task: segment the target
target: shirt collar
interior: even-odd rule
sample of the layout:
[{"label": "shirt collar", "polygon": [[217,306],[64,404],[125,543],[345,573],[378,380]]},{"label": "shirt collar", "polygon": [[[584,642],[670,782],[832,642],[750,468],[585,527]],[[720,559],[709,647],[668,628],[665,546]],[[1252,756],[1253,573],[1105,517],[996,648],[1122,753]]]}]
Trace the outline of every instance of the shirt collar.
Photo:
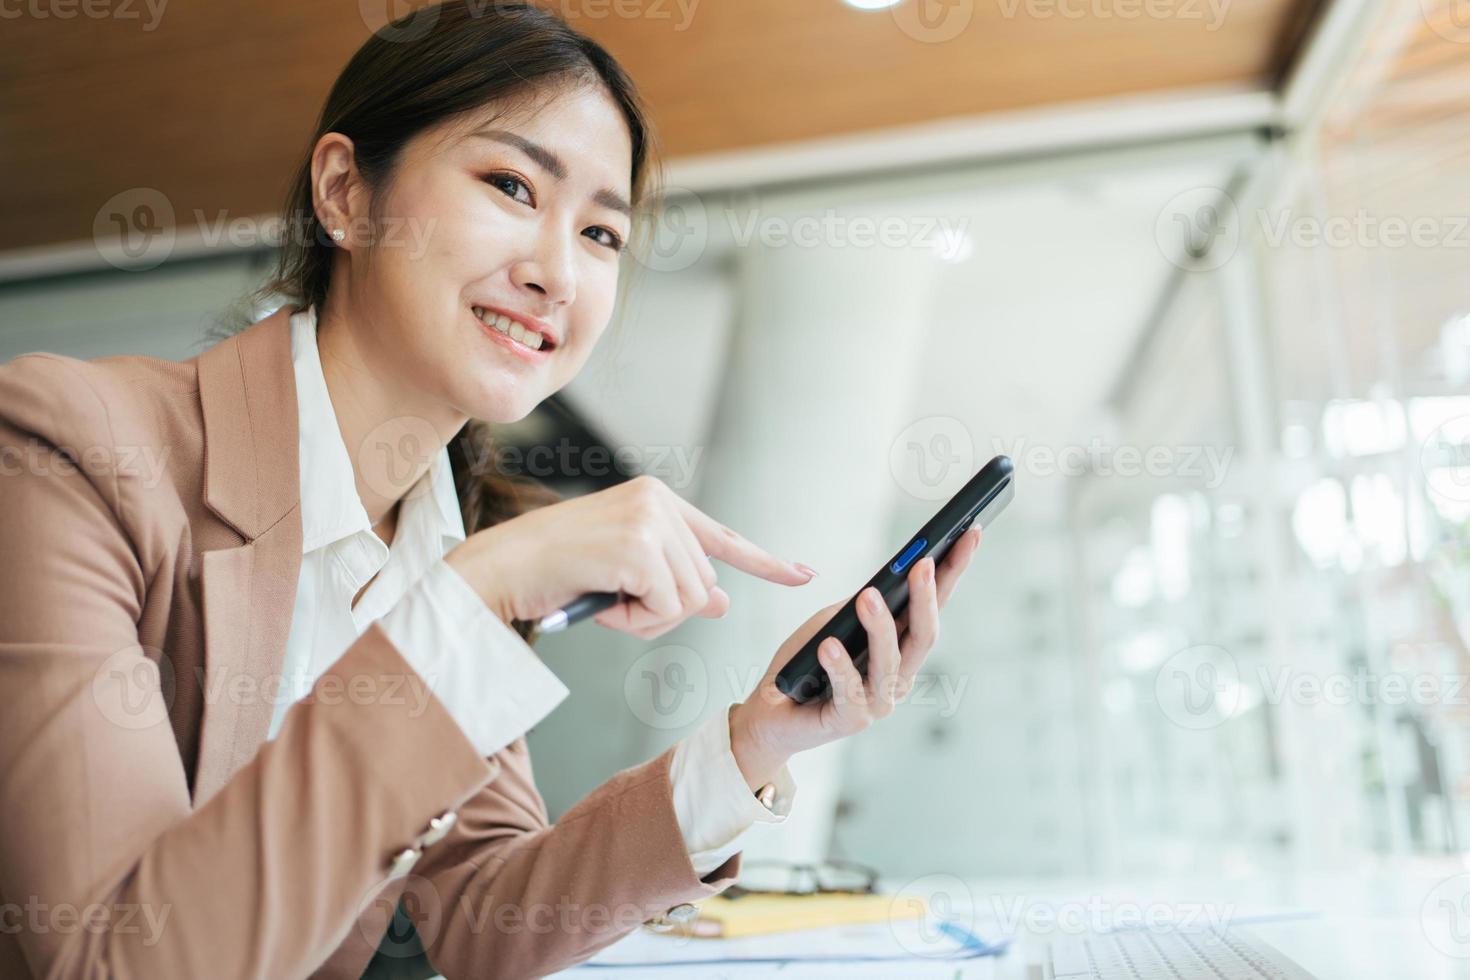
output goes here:
[{"label": "shirt collar", "polygon": [[[303,545],[303,554],[362,531],[373,535],[371,524],[356,490],[354,473],[324,378],[317,343],[315,306],[297,312],[290,317],[292,357],[297,391]],[[403,498],[395,536],[411,529],[431,540],[436,533],[444,546],[464,540],[465,532],[447,449],[442,449],[428,470]]]}]

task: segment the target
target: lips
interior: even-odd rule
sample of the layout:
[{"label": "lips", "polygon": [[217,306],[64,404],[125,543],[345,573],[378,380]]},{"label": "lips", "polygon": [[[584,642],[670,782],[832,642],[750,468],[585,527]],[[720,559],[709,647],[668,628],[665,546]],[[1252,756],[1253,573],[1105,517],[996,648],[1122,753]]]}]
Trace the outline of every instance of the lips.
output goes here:
[{"label": "lips", "polygon": [[484,325],[527,351],[549,352],[558,346],[557,338],[548,326],[535,318],[482,306],[472,306],[472,312]]},{"label": "lips", "polygon": [[529,365],[538,365],[547,360],[551,355],[547,349],[534,349],[521,342],[514,340],[508,332],[503,332],[488,324],[474,314],[470,313],[471,322],[479,328],[488,343],[503,350],[512,360]]}]

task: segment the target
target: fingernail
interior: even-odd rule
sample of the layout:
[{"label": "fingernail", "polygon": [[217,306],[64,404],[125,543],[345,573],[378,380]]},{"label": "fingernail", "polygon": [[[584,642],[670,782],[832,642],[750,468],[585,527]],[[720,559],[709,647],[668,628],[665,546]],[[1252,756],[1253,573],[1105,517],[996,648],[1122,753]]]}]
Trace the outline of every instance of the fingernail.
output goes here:
[{"label": "fingernail", "polygon": [[798,563],[793,563],[796,568],[808,577],[809,580],[818,576],[816,570],[802,563],[796,562]]},{"label": "fingernail", "polygon": [[875,612],[879,610],[881,603],[880,596],[876,589],[870,587],[864,591],[863,598],[870,611]]}]

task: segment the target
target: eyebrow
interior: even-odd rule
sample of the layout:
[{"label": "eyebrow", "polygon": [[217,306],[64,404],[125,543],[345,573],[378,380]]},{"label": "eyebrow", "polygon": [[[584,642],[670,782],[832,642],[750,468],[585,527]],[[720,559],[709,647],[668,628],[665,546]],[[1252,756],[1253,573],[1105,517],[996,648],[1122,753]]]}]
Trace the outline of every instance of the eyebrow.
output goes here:
[{"label": "eyebrow", "polygon": [[[563,160],[549,149],[510,131],[489,128],[476,131],[469,135],[488,139],[510,146],[519,150],[558,180],[566,179],[568,170]],[[631,218],[633,209],[622,196],[609,189],[601,189],[593,194],[594,203],[617,211]]]}]

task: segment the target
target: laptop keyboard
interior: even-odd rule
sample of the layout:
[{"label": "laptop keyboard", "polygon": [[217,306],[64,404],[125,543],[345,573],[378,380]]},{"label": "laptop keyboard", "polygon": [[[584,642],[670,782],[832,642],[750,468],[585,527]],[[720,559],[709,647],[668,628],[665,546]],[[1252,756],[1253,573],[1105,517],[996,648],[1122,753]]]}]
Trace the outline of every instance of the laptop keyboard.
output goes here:
[{"label": "laptop keyboard", "polygon": [[1314,980],[1311,975],[1268,946],[1237,933],[1206,931],[1148,931],[1138,930],[1057,941],[1051,944],[1052,976],[1057,980],[1238,980]]}]

